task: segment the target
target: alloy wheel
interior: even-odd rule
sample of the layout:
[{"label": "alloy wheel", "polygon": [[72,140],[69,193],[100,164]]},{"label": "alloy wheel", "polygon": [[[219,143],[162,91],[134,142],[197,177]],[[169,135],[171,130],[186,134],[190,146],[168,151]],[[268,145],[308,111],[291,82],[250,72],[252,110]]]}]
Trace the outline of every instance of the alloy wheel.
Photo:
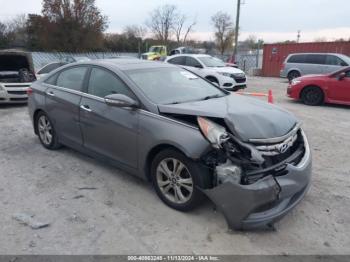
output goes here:
[{"label": "alloy wheel", "polygon": [[161,161],[157,167],[156,172],[156,181],[161,192],[168,200],[172,202],[177,204],[181,204],[185,203],[190,200],[193,192],[194,186],[192,177],[186,166],[180,161],[174,158],[168,158]]},{"label": "alloy wheel", "polygon": [[38,122],[38,129],[40,138],[43,143],[48,146],[49,145],[52,143],[53,136],[52,131],[52,127],[50,122],[46,116],[44,115],[43,115],[39,117]]}]

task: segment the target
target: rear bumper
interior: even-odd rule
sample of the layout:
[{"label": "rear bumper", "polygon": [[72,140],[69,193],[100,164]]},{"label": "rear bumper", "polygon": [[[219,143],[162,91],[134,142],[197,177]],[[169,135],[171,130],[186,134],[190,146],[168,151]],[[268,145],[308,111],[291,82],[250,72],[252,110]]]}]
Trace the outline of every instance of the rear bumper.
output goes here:
[{"label": "rear bumper", "polygon": [[311,180],[311,175],[312,163],[310,150],[307,144],[304,157],[296,167],[288,163],[285,169],[287,171],[285,175],[274,177],[271,175],[265,177],[250,185],[245,185],[235,184],[228,182],[220,185],[211,189],[202,190],[217,206],[223,213],[230,229],[253,229],[269,227],[282,218],[302,200],[309,188]]}]

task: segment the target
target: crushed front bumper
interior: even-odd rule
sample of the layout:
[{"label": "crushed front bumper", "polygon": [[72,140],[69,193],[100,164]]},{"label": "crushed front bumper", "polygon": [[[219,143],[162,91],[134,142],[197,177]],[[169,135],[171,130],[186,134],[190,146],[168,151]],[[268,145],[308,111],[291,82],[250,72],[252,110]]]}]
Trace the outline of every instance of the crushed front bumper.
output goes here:
[{"label": "crushed front bumper", "polygon": [[211,189],[204,189],[203,191],[223,213],[230,229],[252,229],[270,227],[284,216],[302,200],[310,185],[312,164],[310,149],[306,141],[304,156],[301,161],[295,166],[288,164],[285,169],[287,171],[285,175],[273,177],[272,175],[267,176],[250,185],[243,185],[227,182]]}]

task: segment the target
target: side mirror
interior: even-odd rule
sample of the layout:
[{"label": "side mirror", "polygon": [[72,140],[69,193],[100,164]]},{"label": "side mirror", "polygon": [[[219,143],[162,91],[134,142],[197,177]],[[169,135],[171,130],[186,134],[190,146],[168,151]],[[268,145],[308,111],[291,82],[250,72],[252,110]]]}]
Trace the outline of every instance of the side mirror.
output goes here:
[{"label": "side mirror", "polygon": [[110,106],[119,107],[128,107],[135,108],[139,106],[138,102],[131,98],[125,95],[121,94],[110,94],[112,95],[107,95],[104,99],[105,103]]},{"label": "side mirror", "polygon": [[195,67],[196,68],[202,69],[203,68],[202,65],[198,64],[196,64]]},{"label": "side mirror", "polygon": [[340,73],[337,77],[337,78],[339,81],[343,80],[346,76],[346,74],[347,73],[344,72]]}]

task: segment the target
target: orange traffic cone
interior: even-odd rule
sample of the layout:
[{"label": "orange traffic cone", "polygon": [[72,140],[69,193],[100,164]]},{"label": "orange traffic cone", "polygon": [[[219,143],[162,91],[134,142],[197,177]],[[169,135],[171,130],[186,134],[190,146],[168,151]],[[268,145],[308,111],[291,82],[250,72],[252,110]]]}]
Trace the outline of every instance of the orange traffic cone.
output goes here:
[{"label": "orange traffic cone", "polygon": [[273,90],[269,89],[268,94],[268,103],[269,103],[273,104],[274,102],[273,93],[272,95],[272,91]]}]

